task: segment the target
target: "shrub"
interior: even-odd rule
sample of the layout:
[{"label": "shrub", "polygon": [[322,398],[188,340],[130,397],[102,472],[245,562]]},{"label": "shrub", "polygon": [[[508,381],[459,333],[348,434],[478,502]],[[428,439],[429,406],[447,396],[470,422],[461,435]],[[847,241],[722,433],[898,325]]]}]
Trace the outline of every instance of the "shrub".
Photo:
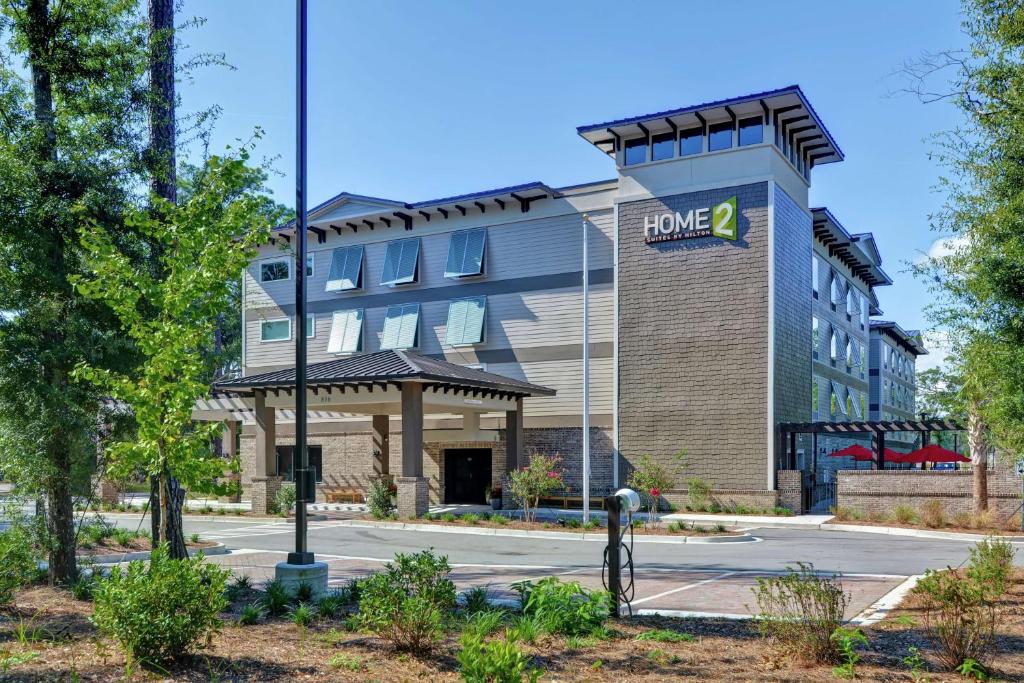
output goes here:
[{"label": "shrub", "polygon": [[946,524],[945,509],[940,501],[936,500],[930,500],[922,506],[920,517],[921,521],[929,528],[943,528]]},{"label": "shrub", "polygon": [[538,680],[543,672],[539,668],[531,667],[530,659],[519,647],[513,634],[506,631],[504,638],[486,641],[485,636],[471,629],[464,632],[460,639],[461,649],[457,656],[461,676],[466,683],[520,683],[525,680],[532,683]]},{"label": "shrub", "polygon": [[367,506],[370,513],[374,518],[380,520],[388,518],[395,509],[392,502],[390,483],[386,480],[382,478],[376,478],[371,483],[367,495]]},{"label": "shrub", "polygon": [[916,512],[909,505],[901,504],[894,507],[892,515],[896,522],[900,524],[912,524],[916,522],[918,518]]},{"label": "shrub", "polygon": [[954,515],[952,521],[953,525],[959,528],[971,528],[973,523],[973,515],[969,512],[959,512]]},{"label": "shrub", "polygon": [[481,519],[479,515],[473,513],[469,513],[460,516],[460,521],[466,524],[471,525],[476,525]]},{"label": "shrub", "polygon": [[337,669],[344,669],[353,672],[357,672],[363,669],[363,662],[359,658],[341,653],[333,656],[329,662],[331,667]]},{"label": "shrub", "polygon": [[287,482],[282,484],[276,493],[271,508],[275,514],[287,514],[294,510],[296,504],[297,496],[294,483]]},{"label": "shrub", "polygon": [[839,651],[831,636],[842,624],[849,597],[835,578],[818,577],[811,564],[799,563],[796,569],[790,567],[784,575],[757,579],[757,585],[753,590],[758,606],[757,624],[760,632],[786,655],[812,662],[835,663],[839,658]]},{"label": "shrub", "polygon": [[241,625],[252,625],[257,623],[262,615],[262,611],[258,604],[248,604],[243,607],[237,622]]},{"label": "shrub", "polygon": [[454,523],[457,518],[452,512],[448,512],[441,515],[440,519],[444,522],[449,523]]},{"label": "shrub", "polygon": [[464,627],[463,631],[472,631],[482,636],[490,635],[493,632],[502,624],[505,616],[505,612],[499,609],[488,608],[484,610],[471,613]]},{"label": "shrub", "polygon": [[695,509],[702,508],[707,505],[709,497],[711,493],[711,486],[707,481],[699,477],[691,477],[686,480],[688,504]]},{"label": "shrub", "polygon": [[306,627],[312,623],[315,615],[313,611],[308,604],[303,603],[296,606],[291,610],[290,619],[293,623],[300,627]]},{"label": "shrub", "polygon": [[334,618],[341,610],[343,606],[349,602],[348,596],[342,591],[333,591],[320,598],[316,605],[318,615],[325,618]]},{"label": "shrub", "polygon": [[997,602],[1005,592],[1013,558],[1013,550],[1006,541],[986,540],[977,544],[972,550],[967,568],[961,575],[950,570],[940,571],[928,570],[913,591],[921,598],[925,624],[929,637],[935,645],[937,657],[947,670],[957,670],[967,662],[973,662],[972,676],[977,671],[984,675],[993,650],[998,613]]},{"label": "shrub", "polygon": [[472,615],[479,612],[485,612],[491,610],[490,597],[490,592],[487,586],[477,586],[467,590],[462,594],[465,613]]},{"label": "shrub", "polygon": [[542,631],[541,625],[535,617],[522,615],[514,620],[510,630],[516,639],[526,643],[533,644]]},{"label": "shrub", "polygon": [[507,525],[510,521],[508,517],[498,514],[491,514],[490,521],[498,525]]},{"label": "shrub", "polygon": [[279,579],[275,579],[268,582],[264,588],[264,593],[260,600],[260,604],[267,613],[272,616],[279,616],[286,613],[292,601],[292,595],[284,584]]},{"label": "shrub", "polygon": [[91,576],[81,576],[70,585],[70,591],[75,599],[81,601],[93,601],[96,584],[96,579]]},{"label": "shrub", "polygon": [[973,515],[972,528],[979,530],[987,530],[997,528],[998,524],[998,519],[994,512],[990,510],[986,510],[984,511],[978,512]]},{"label": "shrub", "polygon": [[677,464],[674,468],[655,461],[649,454],[642,455],[628,480],[628,484],[639,493],[644,503],[647,507],[652,520],[656,520],[662,493],[675,487],[677,474],[685,454],[681,452],[675,456]]},{"label": "shrub", "polygon": [[450,568],[446,557],[437,557],[430,550],[412,554],[397,554],[394,561],[386,565],[384,571],[368,578],[362,587],[360,601],[360,622],[363,627],[386,639],[397,649],[419,652],[433,644],[441,636],[443,620],[455,605],[456,597],[454,583],[449,579]]},{"label": "shrub", "polygon": [[537,507],[540,498],[549,495],[562,488],[564,484],[559,466],[560,457],[535,454],[530,457],[529,464],[508,474],[509,489],[514,499],[522,505],[523,509],[524,520],[528,522],[534,521]]},{"label": "shrub", "polygon": [[222,624],[217,614],[228,605],[223,593],[230,572],[205,562],[201,552],[191,559],[178,560],[170,558],[164,545],[153,551],[148,567],[141,561],[131,562],[125,571],[115,566],[108,578],[99,580],[95,589],[95,611],[92,619],[100,630],[118,640],[128,656],[134,660],[156,662],[186,654],[201,647]]},{"label": "shrub", "polygon": [[302,603],[310,602],[313,597],[313,589],[312,584],[305,582],[300,582],[297,586],[295,592],[295,601]]},{"label": "shrub", "polygon": [[569,636],[594,634],[602,632],[604,621],[610,616],[611,596],[605,591],[592,591],[583,587],[579,582],[562,582],[556,577],[546,577],[536,582],[526,581],[513,584],[512,588],[519,593],[524,616],[534,618],[544,632]]},{"label": "shrub", "polygon": [[833,668],[833,673],[837,678],[846,679],[856,678],[855,665],[861,659],[857,651],[858,646],[867,647],[869,642],[861,630],[857,628],[851,629],[839,627],[832,635],[832,639],[837,645],[842,663]]},{"label": "shrub", "polygon": [[10,519],[10,525],[7,530],[0,532],[0,606],[7,605],[12,601],[15,591],[22,586],[31,582],[35,575],[37,567],[37,558],[31,529],[21,516],[15,513]]}]

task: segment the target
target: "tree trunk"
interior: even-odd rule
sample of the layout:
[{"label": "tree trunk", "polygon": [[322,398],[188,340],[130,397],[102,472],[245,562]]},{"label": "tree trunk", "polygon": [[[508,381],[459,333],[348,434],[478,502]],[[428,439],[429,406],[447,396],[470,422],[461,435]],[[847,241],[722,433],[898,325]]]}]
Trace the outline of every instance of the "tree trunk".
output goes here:
[{"label": "tree trunk", "polygon": [[151,188],[155,194],[172,203],[176,203],[176,148],[174,49],[174,0],[149,0],[150,40],[150,134]]},{"label": "tree trunk", "polygon": [[185,494],[178,481],[169,475],[169,471],[165,466],[159,478],[159,531],[158,536],[153,536],[157,544],[167,544],[169,557],[176,559],[185,559],[189,556],[185,545],[181,517]]},{"label": "tree trunk", "polygon": [[973,497],[975,513],[980,513],[988,510],[988,480],[987,476],[988,460],[988,445],[985,432],[985,426],[976,403],[971,403],[968,407],[967,433],[973,472]]}]

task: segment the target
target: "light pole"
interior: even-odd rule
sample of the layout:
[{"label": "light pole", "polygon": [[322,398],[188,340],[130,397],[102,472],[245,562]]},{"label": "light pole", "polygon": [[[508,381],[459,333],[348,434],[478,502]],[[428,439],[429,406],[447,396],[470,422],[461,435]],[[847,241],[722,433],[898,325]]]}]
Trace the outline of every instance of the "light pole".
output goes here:
[{"label": "light pole", "polygon": [[303,585],[308,585],[315,596],[327,592],[327,563],[314,561],[314,554],[307,549],[307,516],[306,503],[315,500],[315,477],[309,466],[307,447],[307,398],[306,297],[307,219],[306,210],[307,166],[307,0],[296,0],[296,150],[295,287],[296,321],[292,329],[296,337],[295,436],[294,469],[296,492],[295,551],[288,554],[286,561],[275,566],[275,577],[294,590]]},{"label": "light pole", "polygon": [[589,267],[588,229],[589,216],[585,213],[582,217],[582,295],[583,299],[582,362],[582,439],[583,491],[582,495],[583,503],[583,523],[589,522],[590,496],[590,464],[589,403]]}]

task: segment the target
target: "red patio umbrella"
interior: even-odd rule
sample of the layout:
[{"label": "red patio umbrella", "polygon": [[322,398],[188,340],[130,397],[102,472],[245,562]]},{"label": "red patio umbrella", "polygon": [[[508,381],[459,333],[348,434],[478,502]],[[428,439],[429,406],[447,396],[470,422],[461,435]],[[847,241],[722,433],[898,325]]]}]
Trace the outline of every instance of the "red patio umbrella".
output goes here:
[{"label": "red patio umbrella", "polygon": [[829,454],[829,457],[851,457],[856,461],[872,461],[874,458],[872,451],[860,444],[853,444],[844,448]]},{"label": "red patio umbrella", "polygon": [[884,450],[884,455],[886,463],[902,463],[907,462],[903,459],[905,456],[905,454],[896,451],[887,447]]},{"label": "red patio umbrella", "polygon": [[945,462],[970,462],[970,459],[962,455],[942,447],[937,444],[929,444],[902,457],[899,462],[912,464],[916,464]]}]

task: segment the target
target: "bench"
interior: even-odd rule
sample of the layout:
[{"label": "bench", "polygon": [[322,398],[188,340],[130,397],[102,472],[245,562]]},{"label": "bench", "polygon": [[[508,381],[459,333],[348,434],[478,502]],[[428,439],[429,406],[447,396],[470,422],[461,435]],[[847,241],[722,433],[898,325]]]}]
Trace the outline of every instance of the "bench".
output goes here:
[{"label": "bench", "polygon": [[360,503],[365,502],[365,497],[362,489],[348,488],[330,488],[324,490],[324,496],[327,503]]},{"label": "bench", "polygon": [[[571,503],[575,506],[582,508],[583,500],[582,496],[569,495],[553,495],[540,497],[538,503],[538,507],[555,507],[560,505],[564,509],[569,509]],[[603,510],[605,509],[605,497],[592,495],[590,499],[591,506],[596,506]]]}]

